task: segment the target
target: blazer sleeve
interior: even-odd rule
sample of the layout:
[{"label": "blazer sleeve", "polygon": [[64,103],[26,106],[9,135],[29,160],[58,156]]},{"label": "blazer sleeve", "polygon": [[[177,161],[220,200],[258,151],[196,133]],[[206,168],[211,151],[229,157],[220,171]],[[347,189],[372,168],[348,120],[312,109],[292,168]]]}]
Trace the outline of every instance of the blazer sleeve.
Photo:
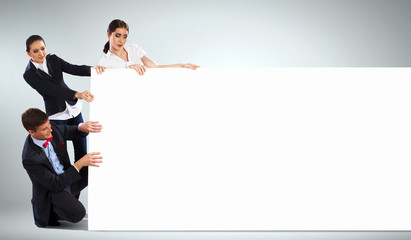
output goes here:
[{"label": "blazer sleeve", "polygon": [[57,59],[61,66],[62,71],[67,73],[70,74],[80,76],[91,76],[91,74],[90,70],[91,66],[85,65],[77,65],[71,64],[67,62],[55,55],[54,55]]},{"label": "blazer sleeve", "polygon": [[23,158],[23,165],[30,177],[35,181],[46,188],[53,192],[59,192],[64,190],[68,186],[73,184],[81,179],[80,173],[78,173],[74,166],[70,166],[69,168],[65,169],[64,174],[58,175],[53,172],[48,168],[38,161],[35,160],[33,155],[33,158]]},{"label": "blazer sleeve", "polygon": [[52,126],[53,131],[58,131],[61,136],[62,136],[64,140],[72,140],[82,138],[87,136],[89,134],[78,130],[78,126],[68,125],[58,125],[53,122],[49,122]]},{"label": "blazer sleeve", "polygon": [[73,90],[53,83],[49,81],[46,81],[42,79],[33,71],[26,71],[23,76],[26,82],[34,89],[40,94],[43,96],[46,95],[52,96],[57,98],[61,98],[70,100],[74,100],[74,96],[76,92],[76,91]]}]

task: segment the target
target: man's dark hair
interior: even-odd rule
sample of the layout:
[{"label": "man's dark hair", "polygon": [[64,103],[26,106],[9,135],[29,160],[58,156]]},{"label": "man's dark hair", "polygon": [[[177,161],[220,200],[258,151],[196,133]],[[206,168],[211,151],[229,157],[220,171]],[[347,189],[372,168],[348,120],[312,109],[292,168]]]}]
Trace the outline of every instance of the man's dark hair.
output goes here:
[{"label": "man's dark hair", "polygon": [[29,52],[30,52],[30,46],[33,42],[41,40],[45,45],[45,42],[41,36],[37,35],[31,35],[26,41],[26,51]]},{"label": "man's dark hair", "polygon": [[31,108],[27,110],[21,115],[22,123],[24,127],[27,131],[32,130],[32,131],[36,131],[39,126],[45,123],[48,119],[48,115],[39,109],[35,108]]}]

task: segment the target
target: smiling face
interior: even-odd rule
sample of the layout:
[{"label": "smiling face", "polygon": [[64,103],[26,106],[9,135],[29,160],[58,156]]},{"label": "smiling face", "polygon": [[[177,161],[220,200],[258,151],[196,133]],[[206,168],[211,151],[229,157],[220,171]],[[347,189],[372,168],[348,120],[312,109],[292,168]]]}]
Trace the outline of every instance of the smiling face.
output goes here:
[{"label": "smiling face", "polygon": [[35,62],[40,64],[44,62],[47,53],[46,48],[46,47],[43,41],[39,40],[38,41],[34,41],[30,46],[29,52],[28,50],[27,52],[28,56]]},{"label": "smiling face", "polygon": [[118,51],[122,49],[126,43],[127,41],[128,34],[128,30],[125,28],[118,28],[113,32],[111,34],[107,33],[109,39],[110,45],[110,50]]},{"label": "smiling face", "polygon": [[48,119],[46,122],[37,127],[35,131],[31,130],[28,130],[29,134],[34,138],[38,140],[46,140],[51,137],[51,131],[52,133],[51,125]]}]

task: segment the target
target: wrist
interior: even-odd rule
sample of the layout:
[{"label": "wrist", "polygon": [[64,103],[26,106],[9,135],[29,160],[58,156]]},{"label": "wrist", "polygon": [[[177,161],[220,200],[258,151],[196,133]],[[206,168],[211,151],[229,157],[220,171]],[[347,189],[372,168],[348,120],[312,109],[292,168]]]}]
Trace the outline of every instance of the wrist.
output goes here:
[{"label": "wrist", "polygon": [[78,170],[80,171],[83,166],[82,165],[80,162],[81,161],[78,161],[74,163],[74,165],[77,169]]}]

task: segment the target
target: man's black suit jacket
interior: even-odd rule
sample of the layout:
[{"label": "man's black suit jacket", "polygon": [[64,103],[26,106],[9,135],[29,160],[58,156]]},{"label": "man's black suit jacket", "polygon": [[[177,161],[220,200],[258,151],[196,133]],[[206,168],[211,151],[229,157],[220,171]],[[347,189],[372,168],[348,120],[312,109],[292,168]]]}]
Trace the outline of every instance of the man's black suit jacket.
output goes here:
[{"label": "man's black suit jacket", "polygon": [[71,105],[74,105],[78,100],[73,98],[76,91],[69,88],[64,81],[63,76],[63,72],[80,76],[90,76],[90,66],[82,65],[73,65],[67,62],[55,55],[50,55],[46,55],[47,67],[50,75],[36,68],[30,60],[23,76],[26,82],[39,93],[44,98],[46,112],[49,116],[62,111],[66,110],[65,100]]},{"label": "man's black suit jacket", "polygon": [[[77,126],[72,126],[64,125],[60,126],[51,122],[52,132],[53,138],[51,142],[56,153],[60,161],[64,167],[64,173],[60,175],[57,175],[43,149],[34,143],[30,135],[26,139],[22,155],[22,162],[32,182],[32,200],[33,212],[35,223],[38,227],[46,227],[49,221],[51,206],[50,200],[52,192],[59,192],[64,190],[67,186],[71,186],[72,193],[78,189],[82,189],[87,185],[88,175],[88,170],[86,167],[81,169],[80,174],[70,162],[66,147],[65,140],[70,140],[87,136],[87,133],[78,131]],[[80,184],[85,186],[76,186]]]}]

